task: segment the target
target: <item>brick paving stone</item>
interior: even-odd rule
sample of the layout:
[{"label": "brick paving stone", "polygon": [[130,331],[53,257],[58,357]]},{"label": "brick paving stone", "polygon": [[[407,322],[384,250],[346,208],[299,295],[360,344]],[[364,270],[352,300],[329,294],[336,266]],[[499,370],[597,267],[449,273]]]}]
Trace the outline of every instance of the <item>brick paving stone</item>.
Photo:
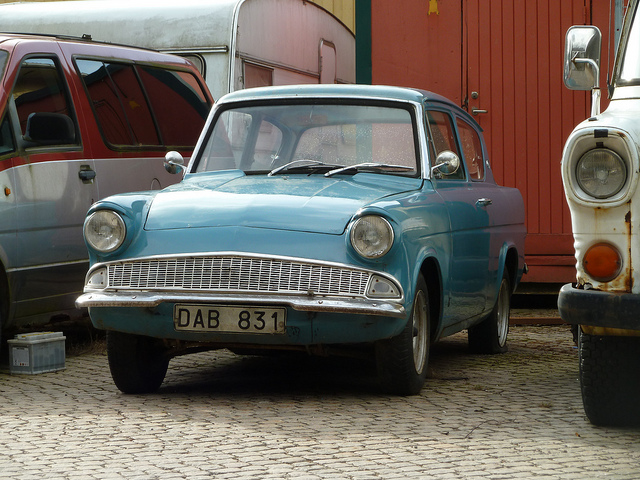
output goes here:
[{"label": "brick paving stone", "polygon": [[371,364],[350,359],[312,359],[285,356],[240,357],[225,351],[209,352],[173,359],[161,390],[154,395],[122,395],[111,382],[105,353],[98,348],[93,353],[67,358],[66,370],[38,375],[9,375],[6,368],[0,372],[0,479],[172,480],[177,479],[353,479],[511,479],[564,480],[602,478],[634,480],[640,477],[640,428],[595,428],[585,420],[577,377],[577,353],[567,326],[527,327],[511,329],[509,352],[501,356],[468,354],[465,334],[457,334],[433,347],[427,384],[417,397],[393,397],[379,389]]}]

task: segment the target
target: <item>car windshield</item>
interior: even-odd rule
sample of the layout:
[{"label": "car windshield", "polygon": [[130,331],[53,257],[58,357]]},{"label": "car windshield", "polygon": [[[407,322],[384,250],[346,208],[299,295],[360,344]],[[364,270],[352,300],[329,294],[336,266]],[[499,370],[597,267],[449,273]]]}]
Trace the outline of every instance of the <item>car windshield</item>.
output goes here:
[{"label": "car windshield", "polygon": [[398,175],[416,176],[419,172],[416,150],[414,116],[409,108],[344,104],[290,104],[246,106],[228,109],[219,114],[205,144],[196,160],[195,172],[200,172],[233,169],[240,169],[248,173],[268,173],[272,175],[294,173],[325,173],[346,167],[344,174],[354,174],[360,171]]},{"label": "car windshield", "polygon": [[638,9],[636,6],[636,11],[627,13],[633,17],[632,23],[620,66],[620,70],[618,83],[624,85],[636,85],[640,84],[640,19],[638,13]]}]

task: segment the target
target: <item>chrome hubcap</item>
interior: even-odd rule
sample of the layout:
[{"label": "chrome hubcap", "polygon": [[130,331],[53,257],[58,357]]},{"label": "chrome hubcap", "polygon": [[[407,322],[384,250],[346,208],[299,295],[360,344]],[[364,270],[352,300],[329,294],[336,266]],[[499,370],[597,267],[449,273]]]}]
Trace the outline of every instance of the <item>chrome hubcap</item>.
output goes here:
[{"label": "chrome hubcap", "polygon": [[428,340],[427,309],[427,303],[425,294],[421,289],[417,294],[415,298],[412,319],[413,332],[412,339],[413,356],[415,369],[418,374],[421,374],[425,366],[427,358]]},{"label": "chrome hubcap", "polygon": [[497,306],[497,326],[498,342],[501,347],[505,345],[507,340],[509,326],[510,306],[509,295],[510,297],[508,282],[504,279],[501,284]]}]

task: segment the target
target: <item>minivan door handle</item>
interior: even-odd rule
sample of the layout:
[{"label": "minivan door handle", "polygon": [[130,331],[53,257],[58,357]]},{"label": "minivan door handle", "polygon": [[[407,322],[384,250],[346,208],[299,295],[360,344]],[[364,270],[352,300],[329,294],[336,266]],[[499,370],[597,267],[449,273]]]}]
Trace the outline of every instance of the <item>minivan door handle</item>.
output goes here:
[{"label": "minivan door handle", "polygon": [[481,198],[476,201],[476,206],[481,207],[487,206],[492,204],[492,200],[488,198]]},{"label": "minivan door handle", "polygon": [[88,183],[92,182],[95,178],[96,176],[96,172],[88,165],[82,165],[81,164],[79,174],[78,172],[79,177],[83,182]]}]

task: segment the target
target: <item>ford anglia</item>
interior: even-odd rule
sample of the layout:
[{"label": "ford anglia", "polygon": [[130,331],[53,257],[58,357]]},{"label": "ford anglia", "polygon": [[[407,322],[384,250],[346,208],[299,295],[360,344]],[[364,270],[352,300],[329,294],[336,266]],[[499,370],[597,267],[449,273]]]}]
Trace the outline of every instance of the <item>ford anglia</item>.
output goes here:
[{"label": "ford anglia", "polygon": [[164,167],[175,173],[185,170],[182,182],[161,191],[131,193],[109,197],[91,206],[83,229],[92,262],[77,306],[88,307],[94,327],[107,330],[108,361],[115,384],[124,393],[154,392],[163,382],[170,358],[196,350],[226,348],[240,353],[267,350],[300,350],[315,354],[365,352],[376,361],[381,381],[389,391],[404,395],[417,394],[424,385],[431,342],[466,329],[472,351],[487,353],[506,352],[511,295],[524,273],[524,203],[518,190],[495,184],[480,127],[465,111],[436,94],[408,88],[352,85],[311,85],[250,89],[225,95],[213,108],[187,167],[178,152],[168,152]]}]

